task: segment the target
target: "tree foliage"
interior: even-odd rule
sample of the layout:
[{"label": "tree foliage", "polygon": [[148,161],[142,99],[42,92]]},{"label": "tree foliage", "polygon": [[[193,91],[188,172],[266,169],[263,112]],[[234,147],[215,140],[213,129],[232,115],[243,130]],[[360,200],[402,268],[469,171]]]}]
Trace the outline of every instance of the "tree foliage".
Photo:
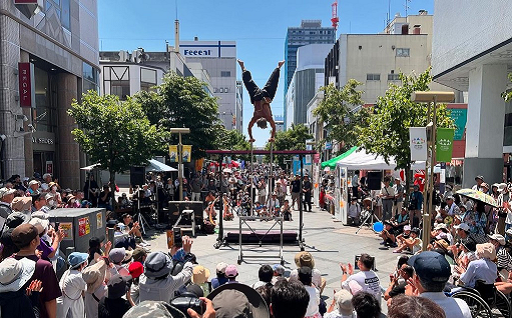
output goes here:
[{"label": "tree foliage", "polygon": [[[414,91],[428,91],[432,79],[430,68],[418,76],[400,73],[401,85],[397,85],[391,84],[385,95],[380,97],[375,105],[373,114],[366,119],[363,125],[359,126],[358,131],[359,145],[364,147],[370,153],[374,153],[383,156],[387,162],[394,156],[398,168],[403,168],[410,173],[411,161],[409,135],[409,127],[425,127],[427,124],[427,113],[428,105],[425,103],[418,103],[411,101],[411,96]],[[453,121],[449,116],[449,112],[443,104],[437,104],[437,126],[446,128],[454,127]],[[407,178],[407,185],[406,189],[409,190],[409,182],[411,178]]]},{"label": "tree foliage", "polygon": [[[512,99],[512,91],[508,90],[501,94],[502,98],[507,102],[511,101]],[[508,76],[509,81],[511,81],[512,83],[512,73],[509,73]]]},{"label": "tree foliage", "polygon": [[[275,138],[273,150],[306,150],[306,141],[314,137],[309,133],[308,129],[305,125],[301,124],[292,124],[290,128],[285,131],[278,131],[275,136]],[[277,162],[274,158],[274,162],[283,165],[284,163],[284,156],[277,156]],[[264,149],[270,150],[271,143],[267,143]],[[268,162],[269,158],[266,158]]]},{"label": "tree foliage", "polygon": [[358,136],[355,127],[361,123],[367,115],[367,111],[354,111],[354,107],[359,106],[363,104],[361,97],[364,92],[356,88],[363,84],[351,78],[344,87],[340,91],[332,84],[319,88],[324,94],[323,100],[319,103],[318,107],[313,110],[313,115],[319,118],[320,121],[324,123],[328,133],[326,137],[322,142],[329,141],[340,142],[341,146],[339,152],[344,152],[357,144]]},{"label": "tree foliage", "polygon": [[[216,143],[216,149],[225,150],[250,150],[250,143],[247,141],[246,136],[241,133],[237,130],[227,130],[222,125],[219,129],[219,134]],[[245,155],[241,156],[233,156],[244,160],[250,160],[250,155]]]},{"label": "tree foliage", "polygon": [[[134,96],[135,100],[141,104],[144,112],[152,123],[167,131],[171,128],[182,127],[190,128],[190,134],[182,134],[183,144],[192,144],[192,158],[202,158],[205,154],[204,150],[211,149],[215,149],[216,139],[219,134],[220,127],[218,117],[218,106],[216,98],[208,95],[204,88],[205,84],[194,77],[183,77],[173,73],[166,74],[161,85],[156,87],[157,92],[140,92]],[[171,144],[178,144],[178,136],[174,135],[167,141]]]},{"label": "tree foliage", "polygon": [[118,97],[114,95],[99,96],[94,90],[83,95],[81,103],[74,100],[68,112],[75,120],[79,128],[74,129],[72,133],[82,148],[90,157],[92,162],[100,163],[102,167],[110,172],[110,180],[113,186],[115,173],[120,173],[127,170],[132,166],[141,165],[146,165],[148,160],[159,150],[164,146],[163,142],[165,134],[158,129],[156,125],[150,124],[140,105],[130,98],[126,101],[120,101]]}]

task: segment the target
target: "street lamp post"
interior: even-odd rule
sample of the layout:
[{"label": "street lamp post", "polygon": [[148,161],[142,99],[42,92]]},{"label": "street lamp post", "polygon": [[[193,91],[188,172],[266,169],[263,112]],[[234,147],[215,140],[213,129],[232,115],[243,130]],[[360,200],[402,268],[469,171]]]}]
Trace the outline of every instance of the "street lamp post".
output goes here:
[{"label": "street lamp post", "polygon": [[183,150],[182,138],[182,134],[186,134],[190,133],[190,129],[188,128],[171,128],[170,130],[171,134],[173,133],[177,133],[179,137],[178,150],[178,168],[179,190],[179,200],[183,202],[183,160],[182,156]]},{"label": "street lamp post", "polygon": [[428,91],[417,91],[412,93],[411,100],[415,102],[424,102],[428,103],[427,118],[428,123],[426,127],[427,131],[427,157],[425,170],[425,174],[427,177],[427,167],[428,169],[428,182],[425,187],[424,194],[423,219],[422,234],[423,251],[427,250],[427,247],[430,241],[431,224],[432,206],[434,190],[434,186],[433,182],[434,176],[434,171],[436,152],[437,109],[437,102],[453,102],[455,98],[455,94],[452,92]]}]

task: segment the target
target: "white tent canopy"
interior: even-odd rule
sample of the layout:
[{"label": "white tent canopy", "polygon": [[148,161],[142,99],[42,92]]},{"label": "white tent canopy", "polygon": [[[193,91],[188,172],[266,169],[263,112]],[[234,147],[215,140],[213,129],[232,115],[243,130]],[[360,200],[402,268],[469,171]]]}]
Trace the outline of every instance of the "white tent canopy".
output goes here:
[{"label": "white tent canopy", "polygon": [[[362,148],[360,148],[356,151],[355,151],[343,159],[337,162],[336,165],[347,168],[349,170],[393,170],[397,167],[394,158],[390,158],[389,163],[387,163],[382,156],[368,153]],[[425,169],[425,162],[417,162],[412,165],[411,169],[416,170],[421,169]]]},{"label": "white tent canopy", "polygon": [[178,171],[178,170],[163,163],[159,161],[154,159],[151,159],[147,162],[149,162],[145,169],[146,172],[173,172]]},{"label": "white tent canopy", "polygon": [[[178,170],[163,163],[159,161],[154,159],[150,159],[149,161],[148,159],[148,164],[145,168],[146,173],[147,172],[174,172],[178,171]],[[101,169],[101,165],[98,163],[85,167],[79,168],[82,170],[90,171],[94,169]]]}]

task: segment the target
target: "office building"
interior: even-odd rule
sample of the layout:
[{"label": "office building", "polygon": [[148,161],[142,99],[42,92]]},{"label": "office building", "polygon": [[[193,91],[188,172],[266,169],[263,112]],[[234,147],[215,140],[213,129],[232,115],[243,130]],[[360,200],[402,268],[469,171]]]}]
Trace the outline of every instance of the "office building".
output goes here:
[{"label": "office building", "polygon": [[285,105],[286,112],[285,125],[285,129],[289,128],[292,123],[297,124],[303,124],[307,123],[307,106],[310,101],[315,95],[319,88],[324,85],[324,67],[325,59],[333,44],[311,44],[298,48],[297,53],[297,66],[286,94]]},{"label": "office building", "polygon": [[503,182],[504,167],[508,167],[505,181],[510,180],[510,154],[512,150],[512,103],[503,101],[502,92],[510,92],[512,86],[508,76],[512,67],[512,25],[509,21],[512,11],[512,7],[507,0],[484,1],[472,0],[464,1],[464,5],[458,6],[449,1],[435,0],[435,11],[432,61],[434,80],[436,82],[467,93],[468,98],[466,134],[466,152],[464,160],[464,174],[463,187],[473,186],[475,176],[483,175],[487,183]]},{"label": "office building", "polygon": [[243,102],[242,85],[237,80],[236,41],[196,41],[180,41],[179,50],[182,56],[186,58],[186,63],[200,63],[203,69],[208,73],[213,89],[213,96],[218,97],[219,111],[219,117],[226,129],[236,129],[243,133]]},{"label": "office building", "polygon": [[[390,84],[400,84],[399,72],[408,75],[414,73],[419,75],[431,66],[433,16],[422,10],[418,14],[405,17],[396,16],[381,34],[342,34],[334,45],[325,62],[325,85],[332,83],[340,89],[352,78],[364,84],[359,89],[365,92],[361,97],[366,104],[375,104],[379,96],[384,96]],[[445,86],[435,83],[431,83],[431,90],[451,90]],[[457,102],[463,101],[463,95],[458,93]]]},{"label": "office building", "polygon": [[99,65],[97,0],[79,1],[46,0],[32,1],[11,0],[0,2],[0,73],[2,77],[0,84],[0,174],[0,179],[5,179],[14,174],[32,177],[34,173],[43,174],[49,172],[59,179],[59,184],[64,188],[77,189],[81,187],[80,168],[85,162],[85,156],[80,153],[79,146],[70,132],[76,127],[74,119],[67,114],[73,99],[80,100],[83,91],[99,89]]},{"label": "office building", "polygon": [[[297,51],[299,47],[311,44],[333,44],[336,40],[336,30],[332,27],[322,27],[322,23],[321,20],[302,20],[300,27],[288,27],[285,43],[285,63],[284,68],[285,72],[285,83],[284,88],[285,101],[287,92],[297,66]],[[287,110],[285,106],[284,113],[285,124],[288,121],[287,116]]]}]

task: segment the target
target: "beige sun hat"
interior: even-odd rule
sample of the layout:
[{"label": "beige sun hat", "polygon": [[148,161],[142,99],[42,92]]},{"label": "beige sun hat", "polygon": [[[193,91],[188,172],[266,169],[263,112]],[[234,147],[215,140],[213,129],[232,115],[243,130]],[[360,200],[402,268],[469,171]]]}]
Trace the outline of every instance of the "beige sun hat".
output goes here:
[{"label": "beige sun hat", "polygon": [[85,268],[82,272],[82,279],[86,282],[87,286],[87,292],[91,294],[98,289],[98,287],[102,285],[105,275],[106,269],[106,265],[105,260],[101,259],[98,263],[97,261],[95,264]]}]

